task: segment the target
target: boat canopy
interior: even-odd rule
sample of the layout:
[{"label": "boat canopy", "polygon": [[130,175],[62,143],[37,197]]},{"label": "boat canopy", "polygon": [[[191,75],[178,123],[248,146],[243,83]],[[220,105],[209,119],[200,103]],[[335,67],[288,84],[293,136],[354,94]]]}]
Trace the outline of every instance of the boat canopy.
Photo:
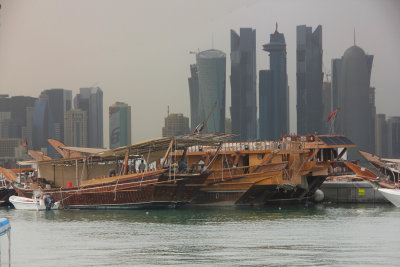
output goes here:
[{"label": "boat canopy", "polygon": [[338,135],[339,136],[331,135],[324,135],[326,136],[319,135],[318,138],[320,140],[329,146],[348,147],[355,147],[355,144],[350,140],[347,137]]},{"label": "boat canopy", "polygon": [[158,138],[149,140],[143,142],[128,146],[121,147],[114,149],[101,152],[95,155],[103,158],[121,156],[125,155],[128,149],[132,155],[143,155],[160,151],[166,151],[170,145],[173,140],[173,145],[172,150],[181,150],[187,147],[198,145],[207,146],[214,146],[219,144],[225,140],[230,138],[234,135],[228,134],[218,134],[215,133],[211,134],[182,135],[179,136]]}]

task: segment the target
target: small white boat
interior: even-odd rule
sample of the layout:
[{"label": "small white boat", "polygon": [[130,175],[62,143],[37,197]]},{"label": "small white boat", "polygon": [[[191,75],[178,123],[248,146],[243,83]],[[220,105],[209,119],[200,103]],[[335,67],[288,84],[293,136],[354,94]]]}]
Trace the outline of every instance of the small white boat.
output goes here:
[{"label": "small white boat", "polygon": [[14,209],[27,210],[37,211],[42,210],[54,210],[59,208],[60,204],[60,202],[54,202],[54,200],[48,195],[37,195],[32,198],[21,197],[17,196],[11,196],[10,195],[9,200],[13,205],[16,208]]},{"label": "small white boat", "polygon": [[389,201],[397,207],[400,207],[400,190],[398,189],[392,189],[382,188],[378,188],[379,192]]}]

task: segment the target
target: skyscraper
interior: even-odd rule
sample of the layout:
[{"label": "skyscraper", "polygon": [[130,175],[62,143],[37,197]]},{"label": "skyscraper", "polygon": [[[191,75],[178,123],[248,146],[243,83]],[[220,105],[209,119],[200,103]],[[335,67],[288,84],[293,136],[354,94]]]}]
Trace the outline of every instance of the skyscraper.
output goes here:
[{"label": "skyscraper", "polygon": [[375,123],[375,154],[382,157],[388,157],[388,123],[386,120],[386,115],[384,114],[376,114]]},{"label": "skyscraper", "polygon": [[191,129],[193,130],[201,122],[198,118],[199,102],[199,87],[198,72],[197,65],[195,64],[191,64],[190,67],[191,75],[192,76],[188,78],[189,89],[190,99],[190,115]]},{"label": "skyscraper", "polygon": [[256,31],[250,28],[240,28],[240,36],[233,30],[231,30],[231,74],[230,78],[231,86],[231,108],[230,108],[232,124],[232,133],[240,136],[236,139],[243,140],[253,140],[257,138],[257,113],[256,90]]},{"label": "skyscraper", "polygon": [[322,27],[320,24],[312,33],[312,27],[308,27],[305,25],[297,26],[297,111],[297,133],[300,134],[322,133],[326,132],[326,127],[325,118],[323,118],[322,91],[323,76],[322,67],[322,56],[323,52],[322,47]]},{"label": "skyscraper", "polygon": [[48,95],[48,103],[50,111],[52,114],[55,134],[54,138],[64,143],[64,118],[67,111],[71,110],[72,106],[72,90],[56,89],[43,90],[42,94]]},{"label": "skyscraper", "polygon": [[209,114],[210,114],[206,125],[203,132],[214,133],[225,133],[225,110],[226,106],[225,102],[226,96],[226,55],[221,51],[213,49],[199,52],[196,56],[199,91],[199,102],[197,120],[197,124],[206,120]]},{"label": "skyscraper", "polygon": [[88,115],[88,147],[97,148],[103,148],[103,93],[100,87],[93,87],[91,88],[80,88],[80,94],[77,94],[74,100],[74,105],[75,109],[80,109],[86,111]]},{"label": "skyscraper", "polygon": [[189,127],[189,119],[188,117],[184,117],[183,114],[168,114],[168,115],[165,119],[165,125],[162,129],[162,136],[165,137],[180,135],[187,134],[190,132]]},{"label": "skyscraper", "polygon": [[51,138],[55,139],[55,132],[53,116],[49,106],[49,99],[48,95],[42,93],[39,97],[35,102],[34,107],[33,122],[33,126],[32,141],[34,150],[40,150],[52,157],[56,156],[58,155],[54,149],[48,143],[47,139]]},{"label": "skyscraper", "polygon": [[[325,122],[327,119],[333,110],[332,107],[332,83],[327,81],[325,81],[324,83],[323,81],[322,94],[323,112],[322,116]],[[332,132],[333,134],[334,129],[328,129],[333,131]]]},{"label": "skyscraper", "polygon": [[388,120],[388,148],[388,153],[391,158],[399,158],[400,156],[400,119],[399,115],[394,117],[390,117]]},{"label": "skyscraper", "polygon": [[259,117],[259,135],[261,140],[276,140],[280,138],[280,136],[289,133],[289,92],[287,80],[286,53],[286,45],[284,35],[276,29],[274,33],[270,35],[270,43],[264,45],[264,50],[270,52],[270,70],[261,70],[259,73],[259,108],[260,112]]},{"label": "skyscraper", "polygon": [[66,112],[65,115],[65,126],[64,128],[65,144],[69,146],[80,147],[87,147],[87,133],[88,129],[87,118],[87,112],[79,109],[74,109]]},{"label": "skyscraper", "polygon": [[110,150],[118,147],[130,145],[131,143],[131,107],[124,103],[120,102],[116,102],[116,103],[109,107],[109,126]]},{"label": "skyscraper", "polygon": [[375,148],[375,113],[374,88],[370,87],[370,81],[373,56],[365,54],[363,50],[355,45],[346,50],[341,61],[340,88],[340,101],[338,104],[340,107],[340,120],[341,128],[350,140],[351,140],[357,145],[357,149],[350,149],[348,155],[349,159],[355,159],[362,158],[356,150],[362,150],[373,153]]}]

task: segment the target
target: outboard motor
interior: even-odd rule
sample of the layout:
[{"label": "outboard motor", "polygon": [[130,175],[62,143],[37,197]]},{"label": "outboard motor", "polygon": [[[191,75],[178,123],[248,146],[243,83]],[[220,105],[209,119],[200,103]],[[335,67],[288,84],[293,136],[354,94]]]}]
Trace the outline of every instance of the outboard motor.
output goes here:
[{"label": "outboard motor", "polygon": [[44,203],[46,207],[46,210],[51,210],[51,209],[54,205],[54,199],[49,195],[45,195],[44,198]]}]

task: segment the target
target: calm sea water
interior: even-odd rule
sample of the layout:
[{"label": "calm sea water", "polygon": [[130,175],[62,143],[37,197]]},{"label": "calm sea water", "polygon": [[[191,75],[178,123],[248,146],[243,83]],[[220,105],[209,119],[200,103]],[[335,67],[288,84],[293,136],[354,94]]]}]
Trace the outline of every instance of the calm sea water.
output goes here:
[{"label": "calm sea water", "polygon": [[[12,227],[11,238],[12,266],[115,266],[174,265],[191,266],[196,265],[217,266],[400,266],[400,209],[389,205],[377,206],[321,206],[302,206],[275,208],[206,208],[167,210],[116,211],[96,211],[72,210],[41,212],[31,212],[4,208],[0,210],[0,215],[9,219]],[[2,264],[6,265],[7,239],[4,235],[1,239],[2,251]]]}]

